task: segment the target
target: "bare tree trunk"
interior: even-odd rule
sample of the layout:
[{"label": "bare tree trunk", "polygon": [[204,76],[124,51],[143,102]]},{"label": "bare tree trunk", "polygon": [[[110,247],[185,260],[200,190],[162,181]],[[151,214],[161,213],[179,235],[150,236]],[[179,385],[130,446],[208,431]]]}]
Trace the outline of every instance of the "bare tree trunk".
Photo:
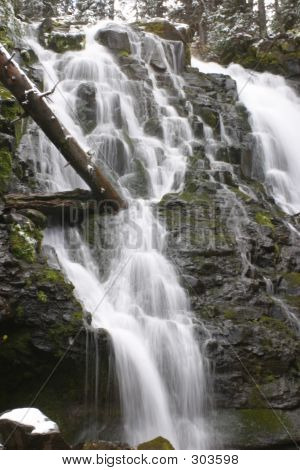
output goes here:
[{"label": "bare tree trunk", "polygon": [[25,111],[26,114],[32,117],[62,154],[68,162],[87,184],[91,189],[96,200],[106,200],[109,205],[113,205],[116,210],[127,207],[126,203],[100,169],[94,164],[86,153],[76,140],[58,119],[46,101],[46,93],[40,93],[36,86],[34,85],[11,57],[4,47],[0,45],[0,80],[3,84],[17,99]]},{"label": "bare tree trunk", "polygon": [[28,194],[8,194],[4,196],[5,206],[6,209],[14,209],[21,212],[25,210],[37,210],[47,216],[54,217],[58,222],[63,223],[70,220],[74,223],[80,223],[86,214],[101,214],[104,210],[106,213],[105,201],[98,201],[93,199],[93,195],[89,190],[77,189],[72,191],[68,191],[49,194],[40,193]]},{"label": "bare tree trunk", "polygon": [[266,13],[265,4],[264,0],[258,0],[258,15],[259,25],[260,35],[261,37],[265,37],[267,34],[267,26]]}]

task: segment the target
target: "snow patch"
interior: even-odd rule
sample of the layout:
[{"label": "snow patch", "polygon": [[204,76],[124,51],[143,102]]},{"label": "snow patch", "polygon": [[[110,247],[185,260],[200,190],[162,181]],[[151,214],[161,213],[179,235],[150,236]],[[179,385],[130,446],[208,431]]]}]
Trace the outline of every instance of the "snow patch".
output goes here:
[{"label": "snow patch", "polygon": [[33,426],[34,428],[31,432],[31,434],[46,434],[54,432],[59,432],[59,429],[56,423],[52,421],[39,410],[35,408],[19,408],[5,413],[0,416],[0,420],[9,420],[27,426]]}]

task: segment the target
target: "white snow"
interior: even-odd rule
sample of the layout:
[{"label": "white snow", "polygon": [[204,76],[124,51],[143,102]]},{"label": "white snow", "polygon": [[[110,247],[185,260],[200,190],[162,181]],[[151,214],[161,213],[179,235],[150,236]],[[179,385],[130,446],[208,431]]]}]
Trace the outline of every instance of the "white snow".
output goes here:
[{"label": "white snow", "polygon": [[39,410],[35,408],[19,408],[5,413],[0,416],[0,420],[8,420],[25,425],[31,426],[35,427],[30,434],[46,434],[54,432],[59,432],[59,429],[56,423],[52,421]]}]

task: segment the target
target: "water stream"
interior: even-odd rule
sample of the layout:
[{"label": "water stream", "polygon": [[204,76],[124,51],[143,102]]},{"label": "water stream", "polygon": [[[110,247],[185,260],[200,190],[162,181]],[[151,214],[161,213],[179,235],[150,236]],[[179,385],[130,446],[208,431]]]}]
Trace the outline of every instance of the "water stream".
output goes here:
[{"label": "water stream", "polygon": [[[165,69],[178,96],[182,96],[182,79],[177,74],[180,43],[168,43],[148,33],[143,43],[140,36],[124,26],[117,26],[128,31],[132,52],[137,62],[145,68],[148,78],[145,82],[129,80],[109,51],[94,40],[95,33],[105,24],[87,29],[87,43],[84,51],[68,52],[61,56],[43,48],[31,37],[30,42],[45,70],[45,87],[52,87],[54,82],[60,78],[59,90],[51,99],[53,108],[67,128],[71,131],[97,162],[108,166],[123,188],[124,193],[129,202],[129,209],[115,216],[113,226],[114,247],[109,253],[108,270],[102,271],[103,260],[97,258],[76,228],[53,228],[46,231],[44,243],[54,247],[62,268],[75,287],[76,293],[87,311],[91,312],[93,329],[104,328],[109,333],[113,346],[123,419],[121,439],[135,444],[161,435],[169,439],[176,448],[187,449],[208,448],[210,438],[205,418],[206,390],[205,363],[194,335],[193,318],[186,293],[180,284],[174,267],[164,254],[166,230],[163,224],[155,217],[151,206],[169,192],[179,190],[182,186],[192,133],[188,120],[180,116],[169,102],[166,92],[158,85],[155,75],[149,64],[153,52]],[[32,158],[42,186],[51,191],[66,190],[86,186],[70,167],[66,167],[65,162],[54,147],[43,134],[38,133],[38,144],[32,143]],[[75,113],[79,87],[84,84],[93,87],[96,98],[96,126],[86,136]],[[136,195],[129,184],[135,173],[136,159],[142,164],[147,183],[143,197]],[[143,129],[144,120],[151,117],[152,112],[162,124],[162,135],[157,137],[146,134]],[[147,104],[143,87],[153,98],[151,105]]]},{"label": "water stream", "polygon": [[300,160],[299,156],[300,138],[299,130],[300,114],[300,99],[295,92],[287,83],[283,77],[267,73],[260,73],[248,70],[235,63],[226,68],[214,63],[206,63],[194,58],[191,64],[204,73],[219,73],[231,76],[236,82],[240,100],[246,107],[250,113],[250,122],[257,144],[257,158],[262,160],[265,182],[276,203],[288,214],[296,214],[300,212]]}]

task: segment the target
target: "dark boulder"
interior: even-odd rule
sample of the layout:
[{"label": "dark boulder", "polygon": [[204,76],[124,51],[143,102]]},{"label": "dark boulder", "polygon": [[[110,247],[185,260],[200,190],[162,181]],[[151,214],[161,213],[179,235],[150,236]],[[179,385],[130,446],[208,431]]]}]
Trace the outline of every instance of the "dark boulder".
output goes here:
[{"label": "dark boulder", "polygon": [[151,118],[145,123],[144,128],[145,133],[151,136],[156,137],[162,139],[163,137],[163,128],[159,119],[153,118]]},{"label": "dark boulder", "polygon": [[87,82],[79,84],[77,91],[76,110],[78,118],[80,122],[82,128],[85,133],[89,133],[93,131],[97,124],[97,112],[96,89],[94,82]]},{"label": "dark boulder", "polygon": [[115,24],[110,24],[96,33],[95,38],[99,43],[115,51],[123,51],[130,55],[131,51],[130,43],[127,31],[126,31],[119,26]]}]

